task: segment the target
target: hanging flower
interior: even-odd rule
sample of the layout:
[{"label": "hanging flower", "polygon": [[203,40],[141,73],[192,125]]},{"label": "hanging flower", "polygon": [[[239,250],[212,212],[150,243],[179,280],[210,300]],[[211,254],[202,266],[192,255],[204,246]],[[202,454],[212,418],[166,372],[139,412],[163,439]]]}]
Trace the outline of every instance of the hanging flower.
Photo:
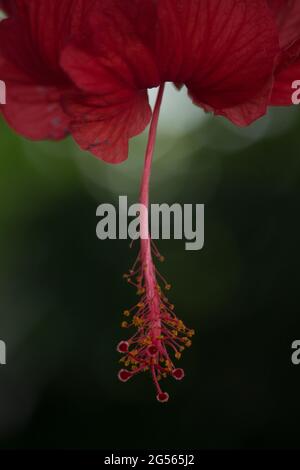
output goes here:
[{"label": "hanging flower", "polygon": [[[90,19],[89,33],[83,40],[75,41],[67,46],[63,53],[61,63],[82,93],[70,96],[65,108],[71,117],[71,132],[82,148],[111,163],[118,163],[126,159],[128,154],[128,140],[143,130],[151,119],[151,124],[139,202],[148,208],[149,202],[149,182],[160,108],[162,103],[165,82],[171,81],[178,86],[186,85],[193,101],[208,111],[225,116],[237,125],[246,125],[260,117],[266,112],[273,83],[273,73],[279,50],[277,28],[266,3],[261,1],[209,0],[195,0],[182,2],[176,0],[144,1],[142,10],[139,1],[104,0],[99,5],[98,14]],[[134,307],[123,312],[127,318],[121,323],[124,329],[136,328],[136,332],[118,345],[117,349],[124,357],[120,360],[125,366],[119,373],[119,379],[124,383],[142,371],[150,371],[156,388],[157,400],[163,403],[168,401],[169,395],[161,389],[160,380],[168,375],[179,381],[184,377],[184,371],[175,365],[173,357],[178,360],[185,348],[190,346],[194,331],[188,328],[176,315],[167,293],[171,286],[159,273],[153,259],[163,259],[148,234],[147,238],[142,240],[139,254],[135,264],[125,276],[126,281],[135,287],[140,298]],[[149,106],[147,89],[160,86],[153,114]],[[148,232],[148,221],[141,215],[141,232]]]},{"label": "hanging flower", "polygon": [[[150,129],[140,193],[140,203],[149,208],[149,185],[159,117],[166,82],[173,82],[178,88],[185,85],[192,100],[206,111],[224,116],[238,126],[245,126],[264,115],[270,103],[279,105],[282,83],[286,87],[296,60],[300,31],[291,15],[299,19],[299,10],[294,2],[262,0],[46,0],[16,0],[12,17],[0,23],[0,43],[4,43],[3,56],[6,64],[0,66],[0,72],[8,85],[8,104],[4,111],[5,117],[19,133],[35,139],[53,138],[58,140],[69,131],[83,149],[110,163],[120,163],[128,157],[128,139],[142,132],[150,122]],[[123,365],[118,378],[124,383],[142,371],[150,371],[156,389],[157,401],[168,402],[169,394],[161,389],[160,379],[170,376],[177,380],[183,379],[184,371],[174,363],[190,345],[194,332],[176,316],[174,306],[167,296],[171,286],[158,271],[154,260],[164,261],[151,239],[147,219],[141,214],[141,230],[144,235],[136,261],[124,278],[137,292],[139,300],[132,308],[124,310],[123,328],[136,330],[117,345]],[[154,111],[150,109],[147,89],[159,87]]]}]

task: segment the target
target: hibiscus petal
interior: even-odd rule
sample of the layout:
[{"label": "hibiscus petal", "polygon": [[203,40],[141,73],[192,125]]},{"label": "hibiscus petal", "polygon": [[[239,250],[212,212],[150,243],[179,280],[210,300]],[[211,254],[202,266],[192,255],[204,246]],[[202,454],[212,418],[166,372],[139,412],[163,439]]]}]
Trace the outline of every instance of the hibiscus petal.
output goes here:
[{"label": "hibiscus petal", "polygon": [[26,83],[22,84],[18,83],[18,86],[7,86],[7,104],[2,107],[2,112],[9,125],[18,133],[29,139],[36,140],[42,140],[46,139],[53,140],[59,140],[64,138],[69,132],[69,119],[63,110],[60,103],[61,96],[55,87],[45,87]]},{"label": "hibiscus petal", "polygon": [[300,4],[299,0],[268,0],[268,3],[275,16],[276,21],[279,29],[280,35],[280,45],[282,49],[284,49],[290,46],[299,39],[300,29]]},{"label": "hibiscus petal", "polygon": [[[76,42],[66,48],[62,55],[61,64],[79,89],[85,92],[81,95],[69,97],[65,103],[65,108],[70,115],[72,121],[71,130],[74,137],[81,147],[90,151],[96,156],[113,163],[120,163],[128,157],[128,140],[143,131],[151,119],[151,112],[146,89],[150,86],[158,86],[160,82],[159,72],[151,50],[147,44],[153,42],[153,23],[154,2],[146,0],[143,4],[144,8],[140,9],[140,3],[136,0],[129,2],[114,0],[103,0],[96,15],[92,15],[90,24],[91,34],[86,36],[84,41]],[[146,28],[147,20],[151,19],[150,28]]]},{"label": "hibiscus petal", "polygon": [[93,99],[83,98],[75,104],[70,98],[65,106],[73,122],[72,133],[81,146],[108,161],[121,162],[127,157],[128,139],[145,128],[151,116],[145,90],[167,81],[186,84],[194,101],[206,109],[226,116],[238,125],[248,124],[265,113],[270,93],[275,59],[279,51],[278,32],[273,16],[264,0],[187,0],[183,2],[179,0],[143,0],[143,9],[139,0],[102,0],[98,5],[97,14],[92,15],[90,21],[91,35],[67,47],[62,56],[62,65],[79,89],[94,95]]},{"label": "hibiscus petal", "polygon": [[17,19],[16,24],[19,34],[23,34],[30,43],[32,49],[41,61],[55,74],[59,66],[59,60],[61,49],[70,38],[71,35],[76,33],[81,28],[82,22],[87,12],[96,0],[89,0],[89,3],[84,0],[14,0],[14,15]]},{"label": "hibiscus petal", "polygon": [[104,97],[84,94],[75,96],[73,95],[64,103],[68,112],[72,117],[70,128],[73,136],[81,148],[90,152],[97,157],[102,159],[110,163],[120,163],[126,159],[128,155],[128,142],[130,138],[141,133],[150,121],[152,112],[148,102],[147,91],[142,91],[138,93],[132,93],[131,97],[127,96],[125,101],[121,101],[114,104],[114,99],[110,100],[108,95]]},{"label": "hibiscus petal", "polygon": [[28,43],[17,33],[17,22],[14,18],[10,18],[0,23],[0,43],[5,45],[1,48],[4,53],[0,62],[0,73],[1,79],[5,81],[7,94],[6,103],[2,108],[2,113],[10,125],[17,132],[32,140],[52,139],[57,140],[65,137],[69,119],[62,109],[60,102],[61,94],[59,90],[60,85],[55,78],[53,81],[56,86],[49,85],[49,72],[45,74],[45,68],[40,67],[32,62],[32,67],[28,69],[26,62],[26,56],[29,63],[32,52],[31,47],[27,49]]},{"label": "hibiscus petal", "polygon": [[[12,127],[19,133],[31,139],[61,139],[66,135],[69,120],[61,106],[61,96],[73,85],[62,70],[59,61],[61,50],[72,35],[77,33],[87,9],[87,3],[82,0],[16,0],[12,3],[7,0],[5,5],[14,9],[12,16],[0,23],[0,42],[1,46],[0,67],[0,78],[6,82],[7,90],[7,103],[2,109],[4,115]],[[92,4],[93,0],[88,3]]]},{"label": "hibiscus petal", "polygon": [[181,20],[193,25],[188,28],[188,37],[193,49],[189,56],[188,64],[184,63],[184,68],[190,70],[190,76],[185,80],[194,102],[218,114],[223,115],[238,125],[247,125],[265,113],[272,84],[271,79],[278,51],[278,35],[274,21],[265,2],[260,1],[210,0],[190,2],[193,6],[186,17],[181,16]]},{"label": "hibiscus petal", "polygon": [[270,89],[272,81],[271,79],[262,91],[254,98],[246,102],[233,107],[224,109],[212,108],[208,106],[204,103],[195,103],[203,107],[204,110],[210,112],[214,113],[215,115],[224,116],[236,125],[240,127],[245,127],[266,114],[267,110],[270,93]]},{"label": "hibiscus petal", "polygon": [[128,157],[128,139],[142,132],[149,122],[152,114],[146,90],[138,91],[128,85],[124,86],[123,80],[115,72],[103,67],[99,56],[92,57],[74,47],[70,46],[65,51],[62,57],[62,62],[76,82],[85,90],[81,93],[73,93],[65,97],[64,103],[65,108],[71,119],[71,133],[82,149],[89,151],[99,158],[112,163],[120,163]]}]

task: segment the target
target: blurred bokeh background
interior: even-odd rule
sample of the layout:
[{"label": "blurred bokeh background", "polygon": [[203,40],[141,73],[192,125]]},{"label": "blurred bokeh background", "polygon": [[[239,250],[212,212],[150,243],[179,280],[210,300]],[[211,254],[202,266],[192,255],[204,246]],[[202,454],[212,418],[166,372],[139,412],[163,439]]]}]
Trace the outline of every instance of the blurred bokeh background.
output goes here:
[{"label": "blurred bokeh background", "polygon": [[136,294],[122,281],[122,275],[130,266],[135,256],[127,241],[99,241],[96,237],[96,207],[103,202],[116,204],[120,195],[128,195],[131,203],[137,201],[147,133],[131,141],[130,159],[121,166],[110,166],[79,150],[71,139],[58,143],[33,143],[18,137],[0,121],[0,339],[7,342],[7,365],[0,367],[0,448],[156,449],[271,448],[299,447],[300,401],[300,368],[291,363],[291,342],[300,338],[299,285],[300,248],[300,108],[277,109],[246,130],[237,129],[222,119],[207,116],[187,99],[185,90],[178,92],[169,85],[163,106],[153,172],[151,195],[153,202],[205,203],[205,248],[198,252],[185,251],[183,241],[160,241],[158,247],[167,259],[161,270],[174,286],[170,296],[180,317],[197,332],[192,348],[185,352],[182,362],[187,377],[182,383],[166,382],[164,387],[172,396],[168,405],[157,404],[150,376],[142,375],[124,385],[117,380],[119,357],[114,347],[125,334],[120,328],[123,309],[133,304]]}]

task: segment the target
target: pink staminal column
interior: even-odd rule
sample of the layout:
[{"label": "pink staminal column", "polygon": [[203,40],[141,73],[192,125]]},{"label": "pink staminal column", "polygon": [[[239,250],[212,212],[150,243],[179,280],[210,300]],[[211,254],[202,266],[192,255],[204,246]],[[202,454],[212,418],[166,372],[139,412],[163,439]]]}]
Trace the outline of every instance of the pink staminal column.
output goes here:
[{"label": "pink staminal column", "polygon": [[153,257],[158,258],[162,263],[164,259],[151,239],[148,216],[149,204],[149,190],[152,164],[160,111],[164,90],[164,84],[159,89],[151,123],[142,179],[139,202],[142,208],[140,215],[140,224],[141,234],[140,249],[137,259],[129,273],[124,275],[127,282],[135,287],[140,298],[139,302],[130,309],[123,312],[126,317],[131,317],[131,321],[122,321],[122,328],[129,328],[134,327],[138,330],[126,341],[121,341],[117,347],[118,352],[124,355],[121,360],[129,370],[121,369],[118,376],[122,382],[126,382],[135,375],[143,371],[150,371],[156,390],[156,399],[163,404],[169,400],[169,395],[161,389],[160,380],[171,375],[176,381],[185,378],[183,369],[176,368],[170,357],[169,352],[173,352],[176,359],[180,359],[182,350],[191,345],[191,338],[194,334],[194,330],[188,329],[182,321],[178,319],[174,312],[174,307],[167,297],[165,291],[169,291],[171,287],[156,268]]}]

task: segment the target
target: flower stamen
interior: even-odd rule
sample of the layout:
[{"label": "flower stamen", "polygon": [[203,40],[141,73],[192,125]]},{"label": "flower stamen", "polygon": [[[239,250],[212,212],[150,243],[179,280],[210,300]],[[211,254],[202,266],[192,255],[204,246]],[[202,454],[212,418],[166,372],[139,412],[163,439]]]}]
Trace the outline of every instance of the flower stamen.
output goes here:
[{"label": "flower stamen", "polygon": [[[144,235],[140,242],[140,250],[132,268],[123,276],[126,281],[136,289],[140,299],[133,307],[123,312],[129,321],[121,322],[124,328],[136,328],[136,332],[126,341],[121,341],[116,349],[125,356],[121,360],[129,369],[122,369],[119,373],[119,378],[123,383],[143,371],[150,371],[157,393],[156,397],[159,402],[164,403],[169,400],[169,395],[160,388],[159,381],[163,378],[170,376],[177,380],[183,379],[184,375],[183,369],[176,368],[169,355],[168,350],[173,350],[176,359],[180,359],[182,350],[191,343],[189,338],[194,334],[194,330],[189,330],[177,317],[174,312],[174,305],[170,303],[163,290],[169,291],[172,285],[160,274],[153,261],[154,257],[163,262],[164,258],[158,250],[149,233],[149,221],[142,212],[140,218],[141,231]],[[160,86],[151,124],[141,187],[140,204],[149,209],[149,184],[160,108],[163,96],[164,86]],[[132,315],[132,319],[128,319]]]}]

